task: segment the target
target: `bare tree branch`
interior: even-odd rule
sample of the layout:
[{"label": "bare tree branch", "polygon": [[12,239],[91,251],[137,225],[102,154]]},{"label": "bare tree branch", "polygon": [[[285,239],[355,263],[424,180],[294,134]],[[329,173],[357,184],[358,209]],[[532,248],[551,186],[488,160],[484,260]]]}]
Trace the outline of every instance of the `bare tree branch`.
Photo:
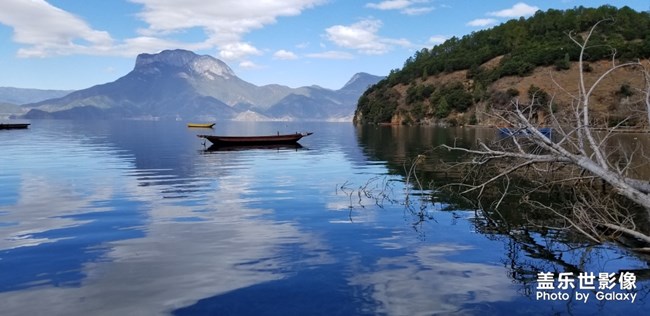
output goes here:
[{"label": "bare tree branch", "polygon": [[[607,19],[595,24],[583,39],[573,33],[569,34],[570,39],[581,48],[578,60],[579,79],[577,95],[573,95],[564,87],[559,88],[571,96],[573,103],[558,112],[554,111],[555,95],[548,102],[545,122],[537,121],[538,96],[534,93],[525,105],[517,99],[513,100],[511,109],[497,109],[487,114],[512,127],[508,138],[492,143],[479,141],[476,147],[462,148],[455,145],[441,145],[442,149],[463,152],[472,159],[457,166],[481,168],[467,173],[468,182],[457,184],[460,194],[476,194],[479,199],[495,184],[502,183],[505,191],[496,195],[493,205],[495,209],[502,205],[507,192],[525,190],[523,202],[541,211],[551,212],[567,226],[571,227],[594,242],[604,241],[604,234],[625,234],[650,245],[650,179],[638,178],[632,171],[634,163],[641,157],[647,158],[640,147],[626,148],[616,139],[614,131],[633,120],[632,114],[621,120],[611,129],[600,132],[591,116],[593,95],[613,73],[627,69],[640,72],[644,86],[635,88],[642,92],[643,100],[637,100],[636,107],[643,102],[647,120],[646,125],[650,127],[650,69],[640,61],[617,64],[614,50],[611,67],[599,74],[588,86],[585,76],[584,57],[589,41],[597,27]],[[567,205],[546,205],[527,198],[536,192],[551,192],[562,188],[567,196]],[[533,185],[527,189],[510,185],[514,176]],[[552,129],[552,134],[540,131],[540,122]],[[635,213],[633,209],[643,210],[642,214]]]}]

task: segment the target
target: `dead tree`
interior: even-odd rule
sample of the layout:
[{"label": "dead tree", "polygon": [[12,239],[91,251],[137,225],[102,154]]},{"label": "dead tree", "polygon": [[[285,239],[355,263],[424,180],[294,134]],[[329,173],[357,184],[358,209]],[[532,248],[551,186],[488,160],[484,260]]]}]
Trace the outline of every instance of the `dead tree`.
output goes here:
[{"label": "dead tree", "polygon": [[[483,173],[467,182],[457,185],[462,193],[474,193],[479,196],[495,183],[506,183],[503,195],[493,206],[498,208],[500,199],[511,192],[510,180],[515,176],[534,183],[530,192],[524,192],[522,202],[539,209],[549,211],[563,219],[567,227],[571,227],[598,243],[611,236],[626,236],[650,245],[647,228],[650,224],[650,179],[636,176],[630,171],[635,161],[647,161],[642,148],[623,148],[616,141],[616,127],[596,126],[592,117],[594,93],[603,81],[615,72],[630,69],[643,78],[644,86],[634,87],[642,92],[645,116],[650,124],[650,71],[647,62],[638,61],[619,63],[613,55],[610,68],[600,74],[594,82],[588,83],[586,79],[583,59],[590,39],[600,21],[581,37],[573,34],[568,35],[581,48],[578,63],[579,79],[577,93],[572,93],[565,87],[558,87],[570,96],[572,106],[554,106],[554,98],[548,101],[544,125],[552,129],[551,136],[539,129],[539,122],[534,120],[536,103],[534,97],[524,104],[517,99],[513,100],[510,109],[485,114],[494,116],[505,125],[511,127],[506,146],[504,140],[489,143],[480,140],[475,148],[463,148],[452,145],[443,145],[443,149],[466,152],[472,158],[463,165],[475,168],[484,168],[489,165],[494,172],[488,177]],[[551,205],[529,199],[531,192],[550,187],[560,188],[571,195],[568,203]],[[645,137],[649,134],[639,134]]]}]

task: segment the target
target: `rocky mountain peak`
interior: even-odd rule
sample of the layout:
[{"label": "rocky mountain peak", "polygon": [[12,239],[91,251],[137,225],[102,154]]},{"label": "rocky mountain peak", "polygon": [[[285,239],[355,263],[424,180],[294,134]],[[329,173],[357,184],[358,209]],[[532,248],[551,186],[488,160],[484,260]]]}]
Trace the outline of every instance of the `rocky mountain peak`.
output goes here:
[{"label": "rocky mountain peak", "polygon": [[139,68],[156,62],[170,65],[178,67],[182,67],[192,60],[199,56],[190,51],[177,49],[175,50],[164,50],[159,53],[155,54],[142,53],[137,56],[135,68]]},{"label": "rocky mountain peak", "polygon": [[356,74],[339,90],[365,90],[369,86],[384,78],[383,77],[377,76],[362,72]]},{"label": "rocky mountain peak", "polygon": [[204,75],[211,79],[214,79],[214,75],[228,79],[228,78],[235,77],[235,75],[231,68],[221,61],[215,58],[206,55],[202,55],[192,60],[190,64],[190,68],[196,73]]},{"label": "rocky mountain peak", "polygon": [[156,54],[148,54],[144,53],[137,56],[134,71],[152,72],[152,67],[155,68],[157,64],[163,64],[172,66],[182,68],[194,74],[203,76],[213,80],[216,76],[228,79],[236,76],[231,68],[221,61],[208,55],[198,55],[190,51],[179,49],[173,50],[165,50]]},{"label": "rocky mountain peak", "polygon": [[344,85],[348,85],[356,81],[361,79],[363,77],[369,75],[366,73],[360,72],[362,73],[357,73],[352,76],[352,78]]}]

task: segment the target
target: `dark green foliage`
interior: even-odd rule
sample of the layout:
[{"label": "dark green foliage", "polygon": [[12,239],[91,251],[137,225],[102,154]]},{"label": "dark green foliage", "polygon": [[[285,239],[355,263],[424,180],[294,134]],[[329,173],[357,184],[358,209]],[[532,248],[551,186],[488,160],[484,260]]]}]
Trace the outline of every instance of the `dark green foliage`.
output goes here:
[{"label": "dark green foliage", "polygon": [[531,100],[532,108],[535,109],[546,108],[550,101],[550,97],[548,93],[542,89],[534,85],[531,85],[528,90],[527,94],[529,99]]},{"label": "dark green foliage", "polygon": [[478,65],[477,64],[473,64],[468,70],[466,77],[469,79],[475,78],[481,75],[485,70]]},{"label": "dark green foliage", "polygon": [[471,125],[475,125],[479,122],[478,121],[477,117],[475,113],[472,113],[469,119],[469,120],[468,124]]},{"label": "dark green foliage", "polygon": [[[473,103],[473,97],[471,93],[465,90],[461,82],[457,82],[439,87],[430,95],[430,104],[436,109],[436,117],[444,117],[448,115],[451,110],[455,110],[459,112],[465,112]],[[443,99],[447,105],[448,110],[446,115],[441,115],[438,109]]]},{"label": "dark green foliage", "polygon": [[448,116],[450,114],[451,110],[447,101],[445,97],[444,96],[439,99],[439,100],[437,105],[435,109],[435,116],[440,118],[444,118]]},{"label": "dark green foliage", "polygon": [[416,102],[422,101],[429,97],[435,89],[432,85],[411,85],[407,90],[406,103],[409,104]]},{"label": "dark green foliage", "polygon": [[[571,62],[579,60],[580,48],[569,38],[569,34],[579,41],[597,22],[605,20],[595,30],[591,38],[589,47],[583,57],[585,61],[594,61],[612,58],[613,54],[624,61],[637,59],[650,58],[650,15],[646,12],[637,12],[627,7],[618,8],[608,5],[595,8],[578,7],[564,11],[551,9],[547,11],[538,11],[533,17],[514,19],[490,29],[474,32],[461,38],[453,37],[441,44],[428,49],[423,48],[405,61],[402,69],[392,70],[385,80],[372,87],[368,96],[372,99],[382,98],[387,95],[381,91],[399,84],[409,85],[419,79],[424,79],[428,76],[461,70],[467,70],[467,79],[473,79],[475,87],[489,87],[491,83],[505,76],[527,76],[538,66],[553,66],[559,70],[569,69]],[[439,88],[435,91],[425,90],[424,86],[410,86],[406,101],[407,105],[429,99],[430,105],[435,109],[443,94],[451,109],[463,112],[475,101],[483,100],[487,97],[496,101],[495,106],[506,106],[514,96],[506,94],[490,95],[482,91],[466,91],[462,89]],[[498,66],[488,69],[479,66],[499,56],[503,56]],[[394,99],[384,99],[382,110],[392,107]],[[585,64],[585,71],[590,71],[590,67]]]},{"label": "dark green foliage", "polygon": [[623,83],[619,89],[616,94],[622,97],[628,97],[633,95],[634,93],[634,92],[629,84],[630,83]]},{"label": "dark green foliage", "polygon": [[451,107],[460,112],[465,112],[473,103],[473,99],[471,94],[467,92],[461,84],[457,83],[448,87],[444,87],[442,90],[442,94],[450,105]]},{"label": "dark green foliage", "polygon": [[599,60],[612,56],[612,46],[617,49],[617,57],[646,58],[650,56],[650,15],[645,12],[637,12],[626,6],[620,9],[606,5],[598,8],[577,7],[571,10],[562,11],[558,10],[539,11],[533,16],[527,19],[522,18],[504,23],[491,29],[474,32],[461,38],[454,37],[430,49],[423,48],[405,61],[403,69],[393,71],[389,76],[389,81],[394,84],[399,83],[407,84],[425,73],[431,75],[458,70],[471,69],[469,76],[474,78],[478,66],[491,59],[501,55],[507,55],[502,62],[507,71],[501,71],[500,75],[524,75],[531,67],[553,65],[557,62],[563,63],[567,56],[571,62],[577,60],[580,49],[568,38],[567,33],[579,34],[589,30],[597,22],[604,19],[611,19],[600,26],[593,35],[587,60]]},{"label": "dark green foliage", "polygon": [[506,92],[510,97],[515,97],[519,95],[519,91],[518,90],[513,88],[509,88]]},{"label": "dark green foliage", "polygon": [[363,123],[381,123],[390,122],[390,121],[396,110],[398,105],[397,100],[399,98],[399,94],[394,91],[391,88],[383,87],[375,91],[376,95],[372,98],[368,96],[372,90],[367,90],[359,99],[356,112],[362,114],[363,118]]},{"label": "dark green foliage", "polygon": [[559,71],[562,70],[566,70],[570,69],[570,60],[569,53],[566,53],[564,58],[560,60],[556,60],[555,65],[555,69]]},{"label": "dark green foliage", "polygon": [[507,58],[509,59],[504,58],[502,61],[499,74],[499,77],[516,75],[517,76],[525,76],[529,74],[535,67],[535,65],[531,63],[518,58]]},{"label": "dark green foliage", "polygon": [[473,95],[473,99],[475,103],[482,101],[487,95],[487,92],[485,86],[480,82],[476,82],[473,88],[472,95]]},{"label": "dark green foliage", "polygon": [[424,106],[423,102],[418,102],[414,104],[411,109],[411,115],[418,121],[424,118],[426,109],[425,108],[425,104]]}]

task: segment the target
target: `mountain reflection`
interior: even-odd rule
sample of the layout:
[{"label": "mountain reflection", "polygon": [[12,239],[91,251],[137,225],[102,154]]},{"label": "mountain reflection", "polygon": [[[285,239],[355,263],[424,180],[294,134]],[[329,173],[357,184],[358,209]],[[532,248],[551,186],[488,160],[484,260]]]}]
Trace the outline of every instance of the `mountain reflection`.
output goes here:
[{"label": "mountain reflection", "polygon": [[[96,178],[73,179],[71,170],[59,170],[38,178],[31,178],[30,172],[38,173],[38,168],[15,167],[21,182],[18,199],[1,219],[14,224],[2,229],[0,264],[21,275],[12,286],[3,272],[2,315],[41,314],[45,305],[53,314],[164,314],[177,307],[191,304],[200,298],[285,278],[287,266],[323,264],[331,260],[323,249],[323,244],[291,223],[264,218],[272,209],[252,208],[248,206],[254,192],[251,187],[256,180],[236,158],[222,164],[213,159],[197,161],[204,173],[185,178],[169,175],[167,169],[134,169],[130,161],[113,160],[110,151],[93,154],[98,148],[78,144],[56,147],[57,151],[48,152],[48,158],[60,163],[87,167],[83,176]],[[78,253],[59,267],[38,246],[44,243],[52,244],[52,256],[64,256],[70,251]],[[17,269],[19,258],[14,258],[17,248],[26,249],[18,254],[34,257],[41,264]],[[291,262],[281,254],[288,245],[299,248],[305,258]],[[70,148],[86,148],[88,155],[68,156]],[[89,234],[78,231],[84,227],[102,234],[98,239],[88,239]],[[113,230],[140,232],[136,235],[125,234],[107,237]],[[70,239],[84,240],[76,247],[71,247],[65,242]],[[66,252],[62,253],[57,245],[65,246]],[[138,219],[125,217],[127,211]],[[171,195],[177,196],[181,200],[168,199]],[[22,277],[33,275],[32,281]],[[232,170],[244,171],[233,175]],[[110,160],[109,169],[105,163]]]},{"label": "mountain reflection", "polygon": [[[108,122],[94,127],[75,123],[35,122],[30,141],[11,141],[0,161],[0,185],[10,194],[0,202],[0,315],[83,315],[310,314],[333,315],[377,314],[396,315],[441,314],[525,314],[532,309],[541,313],[563,312],[570,307],[531,300],[536,272],[621,270],[633,269],[639,273],[638,291],[646,296],[648,284],[643,279],[644,262],[606,247],[593,247],[585,258],[581,242],[539,230],[501,230],[507,224],[428,190],[420,190],[404,172],[404,164],[439,139],[446,141],[457,138],[453,135],[430,135],[423,131],[397,131],[406,144],[392,138],[394,130],[369,129],[355,139],[352,125],[326,124],[311,126],[317,136],[305,140],[305,149],[284,149],[205,152],[199,140],[181,124]],[[644,305],[623,306],[606,304],[602,310],[614,313],[640,310]],[[419,180],[424,182],[440,174],[431,166],[422,164]],[[52,139],[51,146],[36,152],[34,139]],[[165,130],[158,142],[150,141],[156,129]],[[580,311],[594,312],[598,307],[577,305]],[[462,142],[472,142],[472,131],[466,130]],[[154,132],[138,132],[151,127]],[[280,129],[285,122],[271,127]]]}]

